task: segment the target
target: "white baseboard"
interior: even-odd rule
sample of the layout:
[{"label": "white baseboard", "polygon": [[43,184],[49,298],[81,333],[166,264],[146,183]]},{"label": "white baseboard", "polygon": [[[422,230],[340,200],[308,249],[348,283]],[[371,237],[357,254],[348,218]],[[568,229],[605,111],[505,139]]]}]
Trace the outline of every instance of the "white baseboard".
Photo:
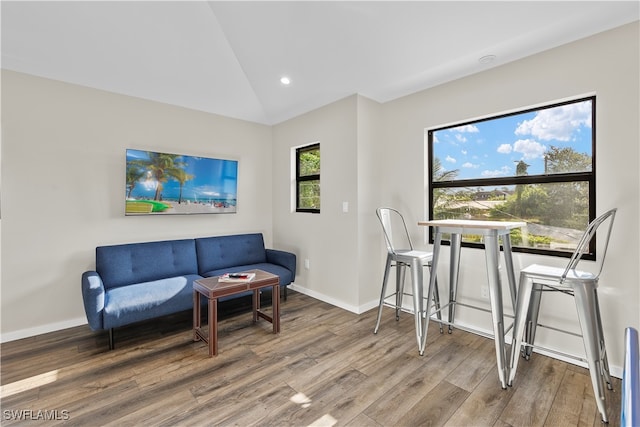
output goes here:
[{"label": "white baseboard", "polygon": [[69,328],[83,325],[87,325],[87,320],[83,317],[74,319],[44,325],[1,334],[0,335],[0,343],[3,343],[35,336],[51,332],[53,332]]},{"label": "white baseboard", "polygon": [[327,303],[332,305],[346,310],[356,314],[361,314],[373,308],[378,306],[378,301],[374,301],[360,306],[356,306],[344,303],[344,302],[323,294],[292,283],[289,288],[295,291],[309,296],[313,298]]}]

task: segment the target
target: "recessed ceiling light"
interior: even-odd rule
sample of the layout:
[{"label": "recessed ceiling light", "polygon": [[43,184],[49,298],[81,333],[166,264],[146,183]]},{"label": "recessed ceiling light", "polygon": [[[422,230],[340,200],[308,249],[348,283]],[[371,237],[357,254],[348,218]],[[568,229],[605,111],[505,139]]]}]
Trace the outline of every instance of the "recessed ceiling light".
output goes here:
[{"label": "recessed ceiling light", "polygon": [[486,55],[479,58],[479,62],[482,64],[489,64],[495,61],[496,57],[495,55]]},{"label": "recessed ceiling light", "polygon": [[281,77],[280,82],[284,85],[289,85],[291,82],[290,78],[286,76],[282,76],[284,77]]}]

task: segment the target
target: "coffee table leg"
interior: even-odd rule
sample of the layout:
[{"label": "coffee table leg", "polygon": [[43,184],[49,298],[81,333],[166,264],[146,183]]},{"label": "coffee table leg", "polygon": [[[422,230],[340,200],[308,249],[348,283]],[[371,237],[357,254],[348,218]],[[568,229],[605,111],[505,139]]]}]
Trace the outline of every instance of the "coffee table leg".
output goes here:
[{"label": "coffee table leg", "polygon": [[200,322],[201,317],[200,306],[200,295],[197,291],[193,291],[193,326],[194,336],[193,341],[199,341],[200,339],[197,332],[201,325]]},{"label": "coffee table leg", "polygon": [[272,319],[274,335],[280,332],[280,297],[279,284],[273,286],[272,293]]},{"label": "coffee table leg", "polygon": [[217,341],[217,298],[211,298],[208,302],[208,311],[209,331],[208,335],[209,343],[209,356],[211,357],[217,354],[218,350]]},{"label": "coffee table leg", "polygon": [[253,324],[257,323],[258,319],[258,311],[260,308],[260,295],[258,290],[254,290],[253,293],[252,299],[253,311]]}]

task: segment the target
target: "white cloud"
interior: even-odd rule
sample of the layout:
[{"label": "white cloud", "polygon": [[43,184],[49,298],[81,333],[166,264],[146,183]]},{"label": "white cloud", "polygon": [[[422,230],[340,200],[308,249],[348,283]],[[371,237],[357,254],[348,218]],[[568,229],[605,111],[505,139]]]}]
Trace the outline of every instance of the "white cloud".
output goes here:
[{"label": "white cloud", "polygon": [[461,154],[466,155],[467,154],[467,150],[461,150]]},{"label": "white cloud", "polygon": [[520,140],[516,141],[513,145],[513,151],[523,154],[523,159],[529,160],[541,157],[545,153],[546,147],[538,142],[533,140],[528,139],[526,140]]},{"label": "white cloud", "polygon": [[530,135],[538,139],[545,141],[549,140],[570,141],[574,132],[578,132],[582,126],[592,128],[590,102],[587,101],[578,103],[565,105],[540,111],[536,115],[533,119],[524,121],[519,124],[515,132],[516,135]]},{"label": "white cloud", "polygon": [[446,155],[448,156],[444,159],[448,162],[452,163],[456,163],[456,159],[448,155]]},{"label": "white cloud", "polygon": [[511,168],[508,166],[504,166],[498,170],[486,170],[481,173],[481,176],[486,177],[491,177],[504,176],[511,172]]},{"label": "white cloud", "polygon": [[497,152],[504,154],[508,154],[512,152],[512,148],[511,144],[502,144],[498,147]]},{"label": "white cloud", "polygon": [[456,134],[455,137],[459,142],[466,142],[467,140],[467,138],[460,134]]},{"label": "white cloud", "polygon": [[466,162],[461,166],[464,168],[478,168],[479,166],[479,165],[471,163],[472,162]]},{"label": "white cloud", "polygon": [[459,126],[451,129],[451,131],[454,131],[464,133],[475,133],[479,132],[479,129],[474,125],[469,124],[467,125]]}]

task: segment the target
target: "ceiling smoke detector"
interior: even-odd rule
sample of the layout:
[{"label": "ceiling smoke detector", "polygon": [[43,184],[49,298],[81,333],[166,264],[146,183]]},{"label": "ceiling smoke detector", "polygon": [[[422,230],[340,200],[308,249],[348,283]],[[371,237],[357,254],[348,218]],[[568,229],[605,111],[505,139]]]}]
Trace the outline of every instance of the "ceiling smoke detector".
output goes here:
[{"label": "ceiling smoke detector", "polygon": [[489,64],[495,61],[496,57],[496,55],[495,55],[489,54],[491,55],[486,55],[479,58],[479,63],[484,65]]}]

